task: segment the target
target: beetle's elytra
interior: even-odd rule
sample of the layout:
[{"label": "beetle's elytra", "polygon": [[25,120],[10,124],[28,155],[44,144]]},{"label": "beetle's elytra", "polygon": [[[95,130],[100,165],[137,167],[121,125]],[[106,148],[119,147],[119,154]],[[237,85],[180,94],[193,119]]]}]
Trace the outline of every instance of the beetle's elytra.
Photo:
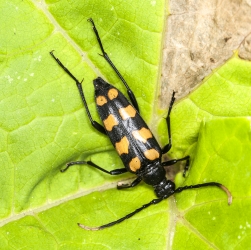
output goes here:
[{"label": "beetle's elytra", "polygon": [[128,184],[118,185],[117,188],[121,189],[133,187],[143,181],[153,187],[157,198],[139,208],[125,216],[117,220],[101,226],[95,227],[89,227],[81,224],[77,224],[82,228],[88,230],[99,230],[110,227],[123,221],[151,205],[156,204],[176,193],[189,189],[199,188],[209,186],[216,186],[222,188],[228,196],[228,204],[232,203],[232,197],[230,192],[226,187],[219,183],[215,182],[211,182],[181,187],[175,189],[175,185],[171,180],[167,180],[164,166],[169,166],[174,164],[179,161],[186,161],[184,176],[189,164],[189,156],[179,159],[175,159],[163,162],[161,160],[162,155],[168,152],[172,145],[171,140],[170,117],[171,110],[175,99],[174,91],[170,104],[166,120],[169,138],[169,142],[162,149],[145,122],[140,115],[138,104],[133,92],[108,56],[104,49],[100,38],[98,32],[92,19],[87,20],[91,22],[103,56],[113,69],[121,80],[126,88],[131,104],[127,99],[117,88],[98,77],[93,82],[95,90],[95,99],[98,113],[104,125],[102,125],[93,120],[87,104],[85,98],[81,83],[76,78],[61,62],[59,59],[54,56],[53,51],[49,53],[63,69],[76,83],[88,117],[93,127],[100,132],[108,136],[121,159],[124,165],[123,168],[108,171],[90,161],[78,161],[68,163],[65,169],[61,170],[63,172],[73,165],[86,164],[106,173],[112,175],[118,175],[126,172],[130,172],[138,176],[132,183]]}]

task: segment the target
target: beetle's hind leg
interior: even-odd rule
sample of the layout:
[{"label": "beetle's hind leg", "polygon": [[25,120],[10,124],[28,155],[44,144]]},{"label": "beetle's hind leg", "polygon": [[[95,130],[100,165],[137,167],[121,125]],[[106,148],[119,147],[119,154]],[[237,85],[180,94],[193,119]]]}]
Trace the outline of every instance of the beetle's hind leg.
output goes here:
[{"label": "beetle's hind leg", "polygon": [[92,23],[94,32],[96,36],[98,42],[101,50],[102,51],[102,55],[109,64],[111,66],[118,76],[123,83],[127,90],[128,95],[133,105],[138,112],[139,112],[139,109],[137,101],[135,96],[133,92],[130,88],[125,80],[121,74],[111,60],[108,55],[105,51],[103,47],[103,45],[100,38],[98,31],[92,18],[89,18],[88,21]]},{"label": "beetle's hind leg", "polygon": [[88,165],[93,167],[105,173],[112,175],[119,175],[127,172],[127,169],[125,168],[116,169],[109,171],[105,169],[100,167],[91,161],[74,161],[76,162],[71,162],[67,163],[66,167],[65,168],[61,170],[61,172],[65,172],[68,168],[74,165]]},{"label": "beetle's hind leg", "polygon": [[89,119],[93,127],[100,132],[106,135],[106,132],[103,126],[94,120],[93,119],[91,115],[85,98],[82,86],[82,82],[78,81],[78,80],[63,64],[53,53],[53,51],[50,52],[51,55],[63,70],[75,81],[77,86],[82,100],[87,113]]}]

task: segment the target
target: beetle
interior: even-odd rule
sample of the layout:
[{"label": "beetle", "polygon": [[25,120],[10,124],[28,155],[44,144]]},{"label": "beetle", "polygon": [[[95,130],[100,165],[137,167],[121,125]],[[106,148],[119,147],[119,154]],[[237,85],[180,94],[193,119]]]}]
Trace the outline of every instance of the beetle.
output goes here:
[{"label": "beetle", "polygon": [[140,115],[139,108],[135,95],[126,82],[105,51],[97,29],[93,20],[91,18],[87,20],[92,24],[95,35],[104,58],[116,73],[126,88],[130,101],[114,86],[99,77],[93,80],[95,92],[95,98],[97,110],[103,125],[93,120],[84,95],[82,84],[63,64],[54,54],[52,50],[50,53],[62,69],[75,81],[88,117],[94,129],[103,134],[108,136],[124,165],[122,168],[109,171],[97,165],[91,161],[77,161],[68,163],[65,168],[60,171],[65,172],[70,166],[84,164],[91,166],[107,174],[114,175],[119,175],[128,172],[135,174],[137,178],[129,184],[118,184],[116,188],[122,189],[135,187],[142,181],[153,187],[157,197],[148,203],[123,217],[107,224],[96,227],[91,227],[78,223],[81,228],[88,230],[100,230],[114,225],[120,223],[138,213],[142,210],[154,204],[156,204],[176,193],[179,193],[185,190],[213,186],[219,187],[225,191],[228,197],[228,204],[230,205],[232,201],[232,197],[230,191],[224,186],[217,182],[210,182],[176,188],[174,182],[166,178],[166,173],[164,167],[172,165],[180,161],[186,161],[186,165],[183,174],[184,178],[189,165],[189,156],[179,159],[174,159],[162,162],[162,155],[166,153],[171,149],[172,145],[170,122],[170,115],[175,98],[175,92],[173,92],[166,119],[169,141],[162,149],[159,144],[143,119]]}]

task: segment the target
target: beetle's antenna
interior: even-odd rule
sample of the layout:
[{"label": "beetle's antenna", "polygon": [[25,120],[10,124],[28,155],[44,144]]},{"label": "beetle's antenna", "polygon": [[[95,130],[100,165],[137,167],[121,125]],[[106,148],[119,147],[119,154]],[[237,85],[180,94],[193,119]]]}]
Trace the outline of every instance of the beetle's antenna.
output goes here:
[{"label": "beetle's antenna", "polygon": [[154,199],[150,202],[146,204],[142,205],[142,207],[141,207],[121,218],[117,220],[101,226],[97,227],[90,227],[83,225],[79,223],[77,225],[86,230],[96,231],[97,230],[101,230],[105,228],[110,227],[116,224],[120,223],[125,220],[128,219],[134,215],[138,213],[142,210],[150,206],[151,205],[156,204],[160,202],[164,199],[166,198],[162,197],[161,198],[155,199]]},{"label": "beetle's antenna", "polygon": [[152,205],[154,205],[171,196],[176,193],[179,193],[185,190],[192,189],[194,189],[209,186],[215,186],[220,188],[224,191],[225,191],[228,197],[228,204],[229,206],[232,202],[232,196],[229,190],[223,185],[219,183],[215,182],[207,182],[209,183],[205,183],[194,185],[180,187],[166,195],[160,198],[154,199],[150,202],[146,204],[145,204],[141,207],[121,218],[117,220],[101,226],[97,227],[92,227],[86,226],[82,224],[78,223],[78,226],[82,228],[82,229],[94,231],[101,230],[112,226],[116,224],[118,224],[129,218],[138,213],[144,209]]},{"label": "beetle's antenna", "polygon": [[189,189],[193,189],[209,186],[216,186],[220,188],[227,194],[228,198],[228,205],[231,205],[232,201],[232,196],[230,191],[223,185],[219,183],[215,182],[207,182],[209,183],[205,183],[193,185],[180,187],[175,190],[174,193],[179,193],[185,190]]}]

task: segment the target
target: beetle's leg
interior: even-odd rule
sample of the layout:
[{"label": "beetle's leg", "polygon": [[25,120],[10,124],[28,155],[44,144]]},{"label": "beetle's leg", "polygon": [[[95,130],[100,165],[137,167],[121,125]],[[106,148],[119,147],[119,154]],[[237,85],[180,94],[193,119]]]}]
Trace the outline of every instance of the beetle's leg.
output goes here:
[{"label": "beetle's leg", "polygon": [[103,45],[100,38],[98,31],[92,18],[89,18],[88,21],[92,23],[94,32],[96,36],[98,42],[101,50],[102,51],[102,55],[109,64],[111,66],[118,76],[123,83],[127,90],[128,95],[133,105],[138,112],[139,112],[139,109],[137,101],[133,92],[130,88],[125,80],[116,67],[111,60],[108,55],[105,51],[103,47]]},{"label": "beetle's leg", "polygon": [[86,101],[82,87],[82,82],[79,82],[76,78],[62,63],[58,58],[56,58],[52,50],[50,53],[51,55],[56,61],[63,70],[75,81],[77,86],[82,100],[87,113],[89,119],[93,127],[100,132],[106,135],[106,132],[103,126],[97,122],[93,120],[92,116],[91,115]]},{"label": "beetle's leg", "polygon": [[183,177],[185,177],[186,173],[189,168],[189,164],[190,156],[185,156],[184,158],[176,159],[174,159],[164,162],[161,163],[162,166],[169,166],[174,164],[180,161],[184,161],[185,159],[186,163],[183,173]]},{"label": "beetle's leg", "polygon": [[175,101],[175,92],[173,91],[172,97],[170,103],[167,118],[166,116],[166,121],[168,132],[169,140],[168,144],[165,145],[162,149],[162,154],[165,154],[166,153],[171,149],[172,145],[171,131],[170,120],[170,115],[174,101]]},{"label": "beetle's leg", "polygon": [[117,188],[117,189],[121,190],[119,189],[122,189],[134,187],[140,183],[142,179],[143,178],[140,177],[136,178],[133,182],[129,183],[118,183]]},{"label": "beetle's leg", "polygon": [[187,156],[183,158],[185,158],[188,157],[186,161],[186,162],[183,172],[183,177],[187,176],[186,175],[187,170],[188,172],[190,162],[190,158],[191,157]]},{"label": "beetle's leg", "polygon": [[228,198],[228,204],[230,205],[232,202],[232,196],[230,192],[226,187],[219,183],[215,182],[210,182],[208,183],[204,183],[195,185],[180,187],[175,190],[170,190],[170,192],[162,197],[155,199],[139,208],[123,217],[117,220],[101,226],[97,227],[90,227],[83,225],[79,223],[78,224],[80,227],[86,230],[93,230],[91,231],[101,230],[105,228],[110,227],[117,224],[122,222],[127,219],[138,213],[149,206],[157,204],[163,200],[166,199],[176,193],[179,193],[185,190],[191,189],[195,189],[210,186],[215,186],[221,188],[227,194]]},{"label": "beetle's leg", "polygon": [[74,161],[76,162],[71,162],[67,163],[66,168],[62,169],[61,172],[65,172],[68,168],[74,165],[83,165],[85,164],[93,167],[101,171],[111,175],[119,175],[124,173],[128,171],[127,170],[126,168],[116,169],[109,171],[106,170],[100,167],[91,161]]}]

